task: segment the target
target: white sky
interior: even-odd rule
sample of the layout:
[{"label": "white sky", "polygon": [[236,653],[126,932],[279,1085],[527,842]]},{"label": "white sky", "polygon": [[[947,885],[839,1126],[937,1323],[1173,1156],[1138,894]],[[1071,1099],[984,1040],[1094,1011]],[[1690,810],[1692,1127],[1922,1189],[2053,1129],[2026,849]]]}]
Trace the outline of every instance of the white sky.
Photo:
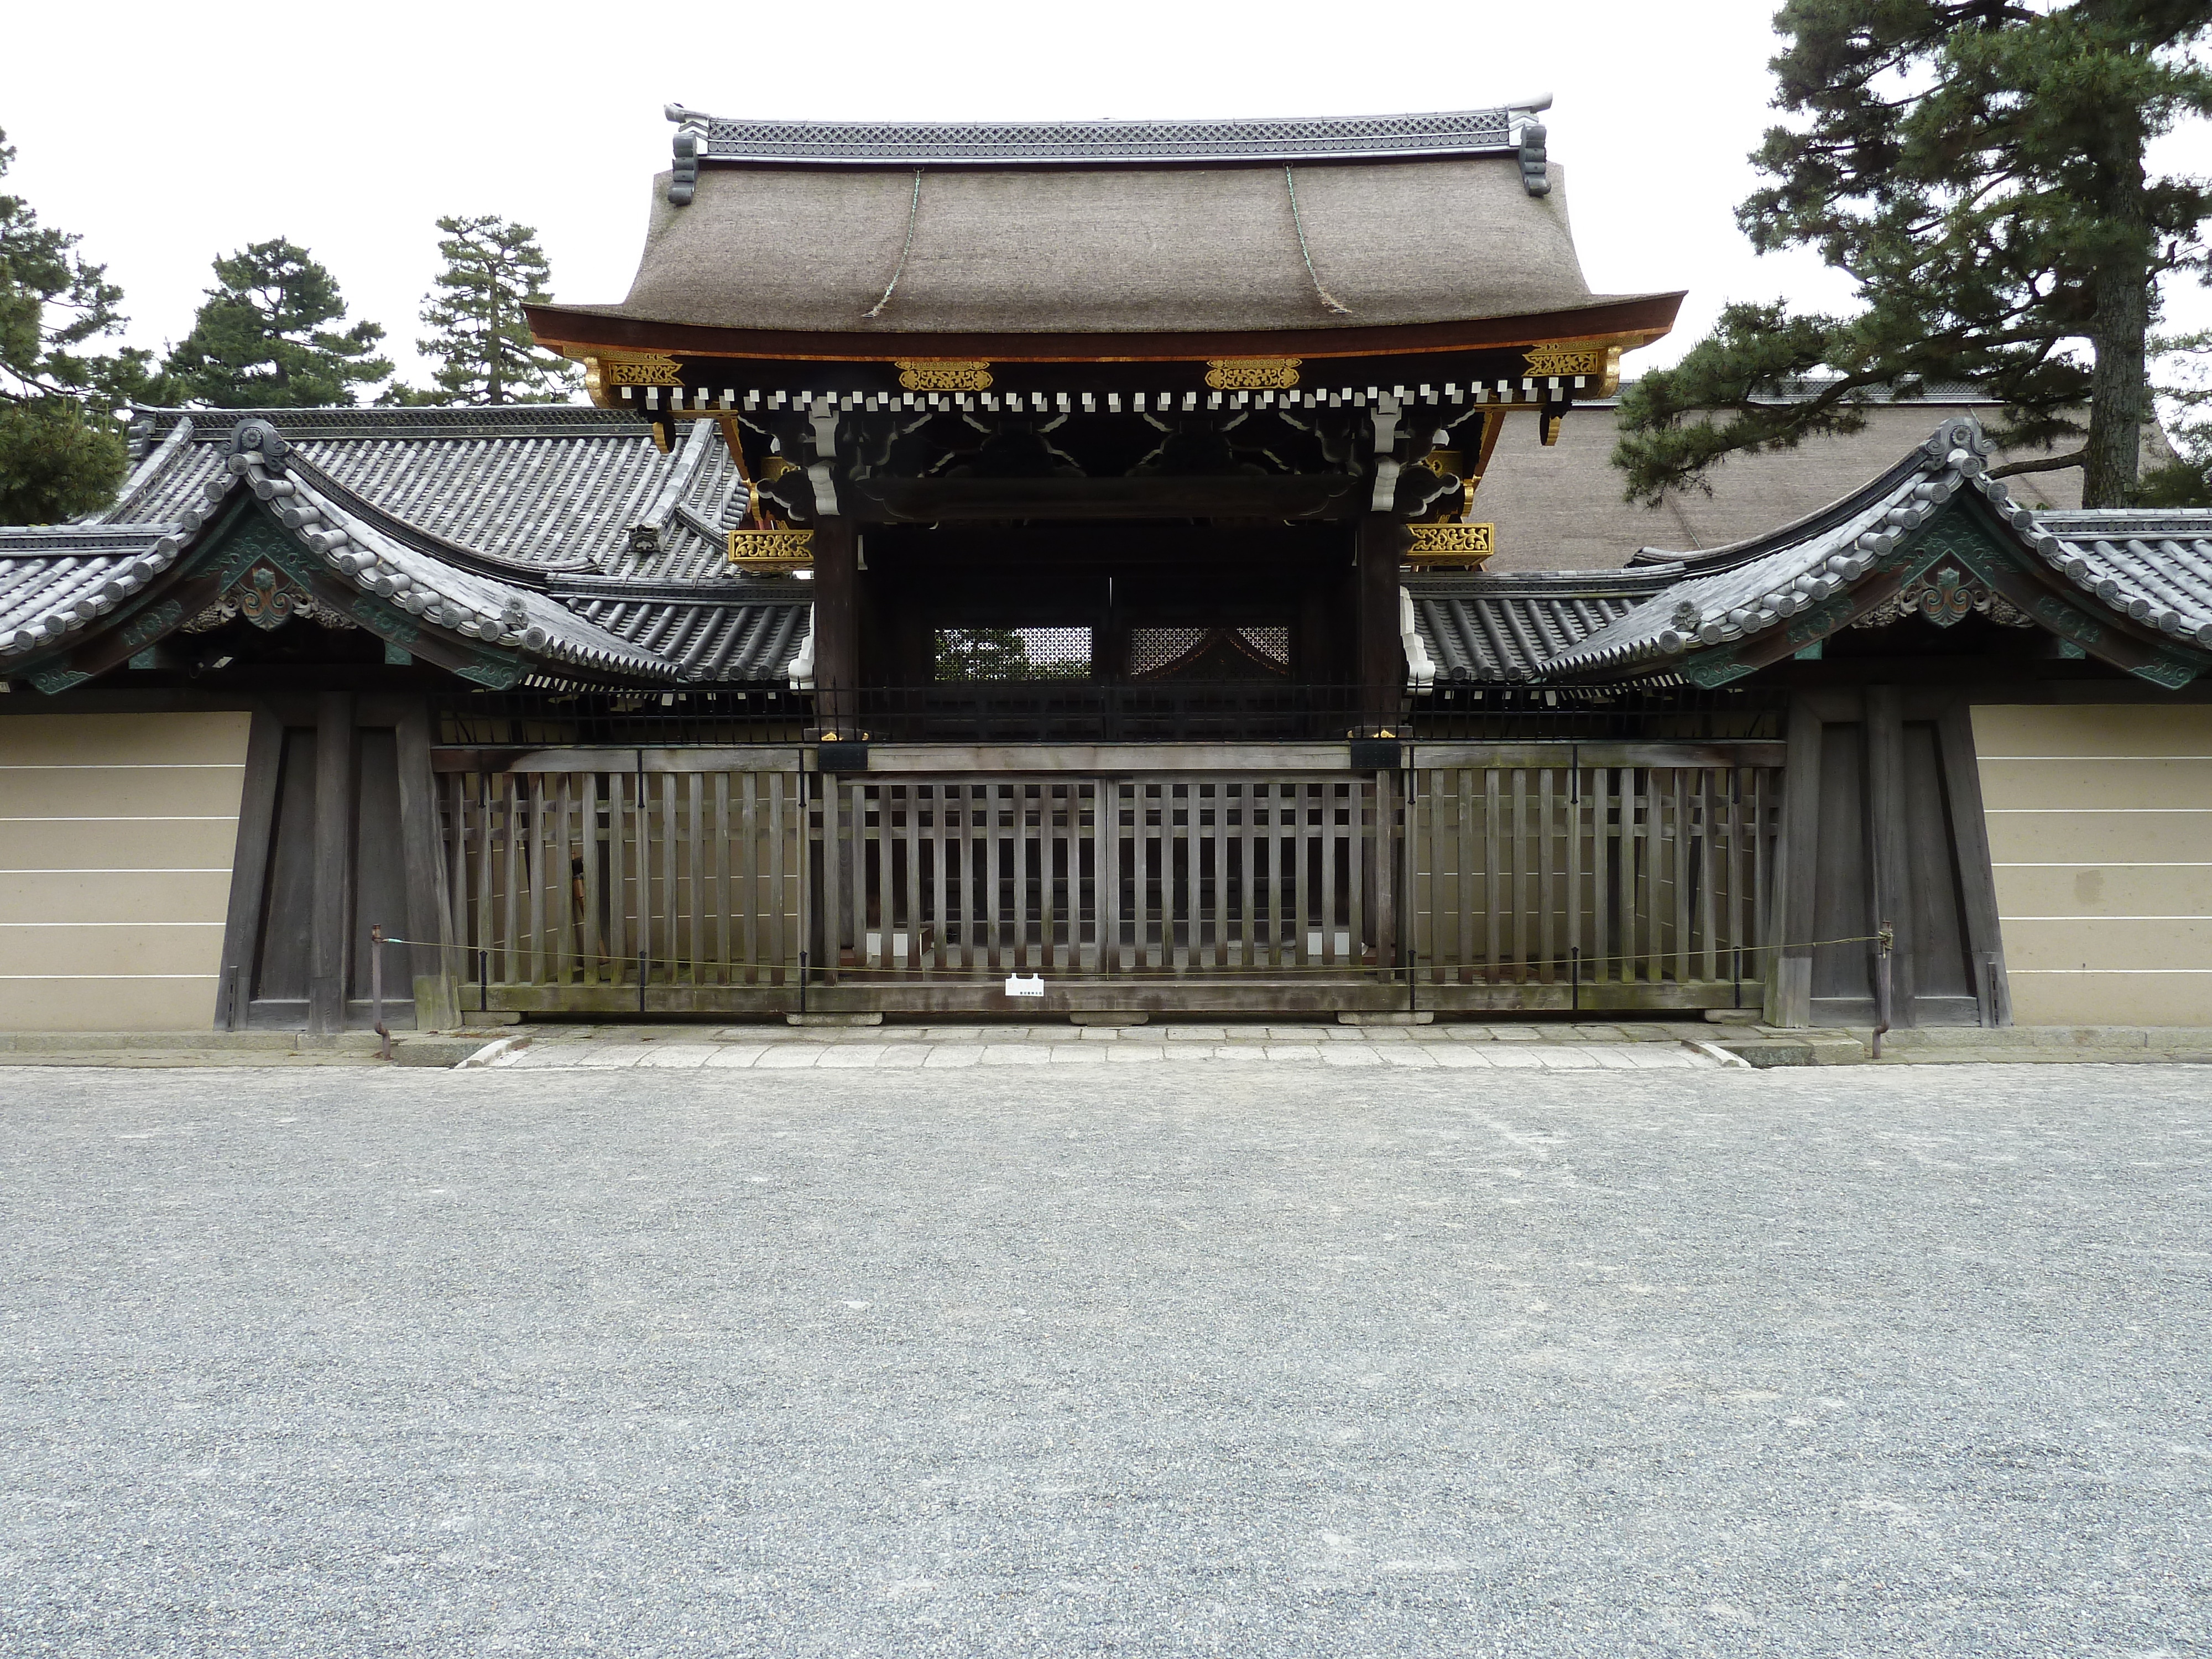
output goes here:
[{"label": "white sky", "polygon": [[[623,296],[641,242],[650,176],[669,161],[668,100],[729,116],[1048,118],[1400,112],[1479,107],[1550,90],[1550,155],[1565,166],[1577,241],[1594,290],[1690,290],[1675,335],[1627,361],[1629,373],[1674,360],[1732,297],[1839,307],[1849,288],[1808,252],[1758,260],[1735,229],[1731,209],[1756,183],[1746,157],[1769,121],[1771,0],[1510,0],[1413,9],[1297,0],[1132,0],[1079,7],[961,0],[714,6],[386,2],[220,10],[123,0],[92,10],[12,0],[0,63],[0,124],[19,155],[8,183],[51,224],[83,234],[83,250],[125,288],[133,342],[159,347],[187,330],[216,254],[283,234],[310,248],[337,276],[354,315],[383,322],[394,357],[420,381],[412,349],[441,213],[497,212],[539,228],[562,301],[613,301]],[[2212,173],[2212,133],[2201,125],[2166,143],[2158,161],[2192,173]],[[2212,295],[2192,282],[2169,297],[2172,325],[2212,327]]]}]

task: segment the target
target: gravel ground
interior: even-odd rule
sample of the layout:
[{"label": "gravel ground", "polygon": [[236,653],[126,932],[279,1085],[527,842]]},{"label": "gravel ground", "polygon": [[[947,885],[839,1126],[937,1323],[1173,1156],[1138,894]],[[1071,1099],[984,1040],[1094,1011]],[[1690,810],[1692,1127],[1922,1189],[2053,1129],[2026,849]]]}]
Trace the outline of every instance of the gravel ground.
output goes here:
[{"label": "gravel ground", "polygon": [[0,1145],[0,1653],[44,1655],[1407,1656],[1680,1654],[2183,1656],[2212,1645],[2207,1073],[2160,1066],[1522,1073],[1227,1066],[903,1072],[15,1073],[7,1078]]}]

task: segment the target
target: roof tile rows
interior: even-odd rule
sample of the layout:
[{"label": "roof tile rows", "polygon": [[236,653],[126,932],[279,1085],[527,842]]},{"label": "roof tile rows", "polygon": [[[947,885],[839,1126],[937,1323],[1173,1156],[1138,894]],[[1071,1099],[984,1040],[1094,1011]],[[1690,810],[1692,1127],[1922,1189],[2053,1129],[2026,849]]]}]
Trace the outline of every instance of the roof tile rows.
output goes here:
[{"label": "roof tile rows", "polygon": [[[140,423],[138,461],[115,507],[74,525],[0,532],[0,674],[39,663],[164,575],[244,491],[336,578],[457,636],[523,653],[540,675],[743,684],[805,679],[811,662],[810,585],[799,577],[738,577],[726,568],[723,534],[752,504],[716,422],[690,422],[673,453],[660,452],[644,422],[622,412],[560,407],[483,410],[155,411]],[[2161,672],[2193,675],[2212,647],[2212,512],[2034,512],[1988,476],[1989,445],[1971,417],[1958,416],[1877,478],[1795,523],[1731,546],[1611,570],[1408,577],[1401,622],[1416,685],[1673,677],[1698,652],[1753,648],[1866,573],[1955,499],[1976,500],[2050,587],[2071,591],[2162,645]]]}]

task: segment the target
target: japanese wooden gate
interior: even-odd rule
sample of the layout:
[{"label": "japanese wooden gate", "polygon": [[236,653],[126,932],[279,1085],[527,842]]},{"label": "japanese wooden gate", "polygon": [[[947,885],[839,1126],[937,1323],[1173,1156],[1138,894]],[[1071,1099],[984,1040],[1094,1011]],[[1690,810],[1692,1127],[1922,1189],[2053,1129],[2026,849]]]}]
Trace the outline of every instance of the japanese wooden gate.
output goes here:
[{"label": "japanese wooden gate", "polygon": [[465,1007],[590,1014],[1269,1012],[1688,1008],[1759,1002],[1781,794],[1780,743],[1407,744],[1399,769],[1350,771],[1344,745],[946,748],[878,746],[862,773],[823,773],[800,748],[440,752],[447,893]]}]

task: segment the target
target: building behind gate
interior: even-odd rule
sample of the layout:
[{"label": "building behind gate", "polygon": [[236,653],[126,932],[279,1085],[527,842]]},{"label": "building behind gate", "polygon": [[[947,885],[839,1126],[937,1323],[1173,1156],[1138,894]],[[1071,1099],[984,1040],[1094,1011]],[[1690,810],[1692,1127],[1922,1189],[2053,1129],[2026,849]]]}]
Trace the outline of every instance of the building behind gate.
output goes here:
[{"label": "building behind gate", "polygon": [[[393,999],[426,1028],[471,1015],[1528,1013],[1748,1008],[1788,1025],[1873,1020],[1885,939],[1894,1023],[2203,1023],[2212,997],[2212,514],[2088,512],[1998,478],[1968,389],[1877,411],[1893,452],[1809,484],[1799,456],[1771,526],[1711,546],[1648,547],[1602,468],[1551,464],[1609,416],[1624,357],[1668,330],[1680,295],[1589,293],[1537,107],[1373,119],[909,126],[734,122],[680,109],[636,280],[623,303],[535,307],[538,339],[585,363],[593,407],[139,411],[131,474],[114,507],[76,524],[0,533],[0,1024],[19,1028],[292,1025],[325,1033],[366,1020],[372,926],[391,934]],[[1743,459],[1752,497],[1784,463]]]}]

